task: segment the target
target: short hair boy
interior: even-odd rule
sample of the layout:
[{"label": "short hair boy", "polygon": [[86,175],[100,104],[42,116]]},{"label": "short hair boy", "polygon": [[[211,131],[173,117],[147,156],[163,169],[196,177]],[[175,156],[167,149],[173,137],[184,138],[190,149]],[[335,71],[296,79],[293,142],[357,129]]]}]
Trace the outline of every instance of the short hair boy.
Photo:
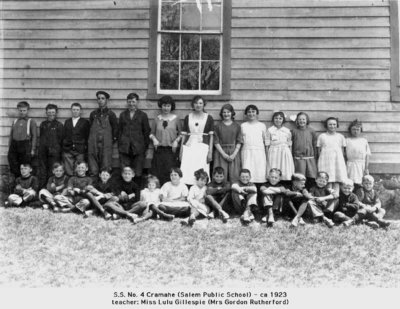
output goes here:
[{"label": "short hair boy", "polygon": [[145,162],[145,153],[149,146],[150,142],[150,135],[151,131],[147,114],[138,108],[139,96],[135,93],[130,93],[127,97],[127,109],[120,114],[119,119],[119,129],[118,146],[121,166],[131,166],[134,170],[139,185],[140,181],[140,177],[142,176],[143,167]]},{"label": "short hair boy", "polygon": [[20,169],[21,164],[31,164],[31,160],[35,153],[37,140],[37,129],[36,122],[32,119],[28,117],[30,107],[29,103],[25,101],[20,101],[17,105],[19,115],[18,118],[13,121],[10,131],[9,143],[8,160],[11,173],[16,177],[21,176]]},{"label": "short hair boy", "polygon": [[43,203],[43,208],[47,209],[51,206],[56,212],[59,210],[54,198],[55,196],[65,194],[67,189],[68,183],[68,177],[65,173],[64,167],[61,163],[57,162],[53,164],[52,171],[53,175],[48,180],[46,188],[39,190],[39,200]]},{"label": "short hair boy", "polygon": [[241,214],[241,218],[242,224],[246,225],[255,219],[252,211],[257,207],[257,189],[254,183],[250,182],[251,178],[251,174],[250,170],[246,169],[241,169],[239,175],[239,180],[233,184],[231,188],[232,192],[233,208],[234,206],[235,211]]},{"label": "short hair boy", "polygon": [[116,114],[108,108],[108,103],[111,95],[104,91],[97,91],[96,96],[99,108],[91,112],[89,119],[90,123],[90,130],[88,144],[88,160],[90,175],[93,176],[97,176],[101,168],[112,168],[112,155],[113,143],[117,141],[118,135],[118,122]]},{"label": "short hair boy", "polygon": [[386,228],[391,224],[383,218],[386,212],[381,206],[381,202],[377,193],[373,188],[374,184],[374,178],[370,175],[365,175],[362,179],[362,187],[357,190],[356,194],[360,202],[360,208],[358,212],[359,218],[364,220],[366,224],[373,228],[380,228],[378,227]]},{"label": "short hair boy", "polygon": [[34,201],[36,199],[36,195],[38,190],[38,181],[36,177],[32,175],[32,166],[28,163],[24,163],[20,165],[20,172],[21,176],[16,179],[16,185],[14,189],[13,194],[9,195],[8,199],[8,203],[6,203],[6,206],[26,206],[30,202]]},{"label": "short hair boy", "polygon": [[226,202],[229,195],[230,189],[230,184],[226,181],[225,176],[224,169],[221,167],[215,167],[213,173],[212,177],[212,181],[207,185],[207,188],[205,200],[207,205],[209,205],[216,211],[223,222],[226,223],[230,216],[223,210],[224,205]]},{"label": "short hair boy", "polygon": [[75,170],[76,174],[69,179],[68,184],[67,191],[65,195],[59,195],[55,196],[55,200],[58,205],[62,208],[61,211],[64,212],[69,212],[73,210],[77,210],[82,213],[90,206],[90,202],[86,194],[88,190],[88,186],[92,185],[92,178],[86,175],[88,168],[87,162],[82,161],[78,161]]},{"label": "short hair boy", "polygon": [[360,205],[359,201],[356,195],[352,192],[354,188],[354,182],[350,179],[346,179],[341,183],[338,203],[336,211],[334,212],[333,219],[335,223],[341,223],[345,226],[349,226],[358,222],[360,218],[358,212]]},{"label": "short hair boy", "polygon": [[272,168],[269,172],[268,177],[268,182],[262,186],[261,186],[260,190],[264,197],[263,201],[264,211],[268,212],[262,217],[262,222],[267,222],[268,227],[273,225],[275,221],[274,216],[274,210],[278,212],[282,212],[283,203],[284,197],[284,193],[288,190],[281,184],[280,179],[282,174],[281,170],[276,168]]},{"label": "short hair boy", "polygon": [[58,109],[57,105],[53,104],[48,104],[45,109],[46,113],[47,119],[40,124],[40,134],[38,155],[39,163],[38,175],[39,181],[39,186],[43,188],[46,184],[48,179],[52,173],[52,168],[54,163],[60,162],[61,158],[62,145],[63,133],[63,124],[57,120],[57,115]]},{"label": "short hair boy", "polygon": [[82,111],[82,107],[80,103],[74,102],[71,106],[71,118],[67,119],[64,123],[64,133],[62,149],[63,150],[62,154],[65,171],[68,176],[73,176],[76,162],[80,161],[84,161],[87,151],[88,138],[90,129],[90,125],[88,120],[81,117]]}]

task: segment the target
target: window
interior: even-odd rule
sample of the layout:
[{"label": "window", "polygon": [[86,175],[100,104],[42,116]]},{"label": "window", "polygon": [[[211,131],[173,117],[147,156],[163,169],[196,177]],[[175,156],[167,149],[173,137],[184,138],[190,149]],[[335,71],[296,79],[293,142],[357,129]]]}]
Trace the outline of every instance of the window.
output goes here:
[{"label": "window", "polygon": [[400,101],[400,63],[399,34],[399,18],[398,1],[390,1],[390,16],[391,38],[391,101]]},{"label": "window", "polygon": [[193,95],[198,94],[216,96],[220,99],[224,95],[229,95],[230,63],[230,5],[227,0],[154,0],[151,7],[151,38],[149,55],[150,59],[149,82],[149,98],[166,94],[175,95]]}]

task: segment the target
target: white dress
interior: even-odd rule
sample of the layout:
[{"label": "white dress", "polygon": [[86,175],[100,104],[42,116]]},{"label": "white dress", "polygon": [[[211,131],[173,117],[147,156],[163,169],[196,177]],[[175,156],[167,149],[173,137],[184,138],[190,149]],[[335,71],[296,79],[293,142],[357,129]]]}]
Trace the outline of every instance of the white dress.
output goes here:
[{"label": "white dress", "polygon": [[317,142],[317,147],[320,147],[320,155],[318,161],[318,170],[319,172],[323,171],[329,174],[329,182],[341,182],[347,178],[347,172],[342,150],[342,147],[346,147],[346,141],[343,135],[339,133],[330,134],[326,133],[323,133],[319,135]]},{"label": "white dress", "polygon": [[267,129],[267,145],[269,146],[268,155],[268,161],[270,168],[276,168],[280,169],[282,173],[281,180],[290,180],[294,172],[294,164],[292,154],[290,148],[288,147],[292,145],[292,137],[291,133],[289,129],[285,127],[278,128],[274,126]]},{"label": "white dress", "polygon": [[208,145],[203,143],[203,135],[204,130],[207,120],[208,115],[206,112],[201,120],[194,120],[192,112],[187,116],[189,116],[189,125],[190,133],[189,138],[186,144],[182,148],[182,155],[181,168],[183,175],[182,180],[185,184],[192,185],[195,183],[194,172],[199,169],[203,168],[209,175],[209,163],[207,163],[207,157],[209,149]]},{"label": "white dress", "polygon": [[207,216],[211,211],[211,209],[205,203],[205,198],[206,194],[207,186],[200,188],[195,184],[189,190],[188,200],[191,206],[197,210],[198,212],[204,216]]},{"label": "white dress", "polygon": [[242,168],[250,170],[251,174],[251,182],[258,183],[263,183],[266,181],[267,167],[267,163],[265,150],[266,140],[266,127],[264,123],[258,122],[251,123],[247,122],[243,122],[241,126],[243,138],[243,144],[241,152],[242,164]]},{"label": "white dress", "polygon": [[362,184],[362,177],[364,176],[365,168],[365,164],[367,155],[372,155],[369,147],[368,142],[365,138],[360,137],[358,138],[346,138],[346,145],[347,167],[348,177],[353,180],[357,184]]}]

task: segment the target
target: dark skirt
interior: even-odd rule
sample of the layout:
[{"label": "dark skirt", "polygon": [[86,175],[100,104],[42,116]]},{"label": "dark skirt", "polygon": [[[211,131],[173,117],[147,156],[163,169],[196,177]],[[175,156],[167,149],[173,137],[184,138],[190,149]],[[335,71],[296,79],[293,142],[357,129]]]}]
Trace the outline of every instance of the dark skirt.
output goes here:
[{"label": "dark skirt", "polygon": [[171,168],[179,166],[178,158],[177,154],[180,152],[172,153],[172,147],[159,146],[155,152],[153,157],[152,164],[150,171],[151,174],[157,176],[160,182],[160,185],[162,185],[170,180],[170,172]]}]

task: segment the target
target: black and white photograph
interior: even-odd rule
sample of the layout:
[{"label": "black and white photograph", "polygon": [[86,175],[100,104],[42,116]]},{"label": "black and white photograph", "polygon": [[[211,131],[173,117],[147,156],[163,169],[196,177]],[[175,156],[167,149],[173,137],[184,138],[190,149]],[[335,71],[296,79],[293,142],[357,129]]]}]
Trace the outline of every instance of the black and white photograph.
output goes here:
[{"label": "black and white photograph", "polygon": [[268,308],[398,308],[400,281],[400,13],[398,0],[0,0],[0,307],[5,308]]}]

